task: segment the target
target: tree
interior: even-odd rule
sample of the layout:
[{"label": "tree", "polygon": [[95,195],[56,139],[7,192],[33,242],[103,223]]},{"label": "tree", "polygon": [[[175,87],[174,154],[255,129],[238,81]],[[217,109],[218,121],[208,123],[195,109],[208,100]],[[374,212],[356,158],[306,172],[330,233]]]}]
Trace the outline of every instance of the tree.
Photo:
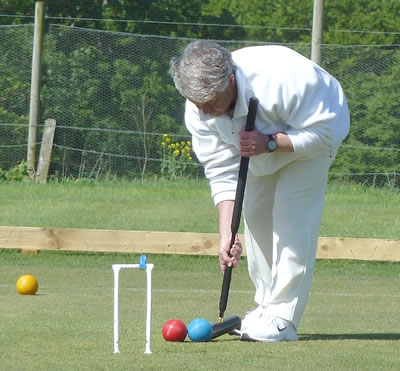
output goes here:
[{"label": "tree", "polygon": [[[158,136],[149,136],[148,132],[186,134],[183,122],[184,99],[178,95],[168,74],[170,58],[178,53],[191,38],[206,38],[218,40],[230,49],[259,42],[289,43],[291,47],[309,56],[312,24],[312,1],[273,0],[164,0],[154,1],[142,0],[66,1],[55,0],[47,4],[47,29],[43,70],[42,118],[53,117],[57,119],[56,144],[80,149],[75,151],[55,150],[57,171],[61,174],[88,175],[112,168],[120,175],[133,175],[132,166],[142,176],[150,170],[148,165],[157,150]],[[362,49],[348,46],[352,44],[399,44],[399,34],[391,31],[397,31],[400,3],[396,0],[361,0],[357,2],[349,0],[326,0],[323,66],[341,81],[348,98],[352,116],[352,129],[346,144],[357,146],[373,143],[383,147],[399,143],[398,113],[398,47]],[[30,75],[30,67],[25,62],[30,63],[32,50],[32,26],[22,26],[18,28],[0,28],[0,47],[3,52],[0,57],[0,81],[3,91],[0,101],[0,122],[27,123]],[[367,152],[358,154],[349,151],[335,162],[334,167],[354,172],[370,170],[367,160],[380,161],[384,169],[394,170],[386,155]],[[34,15],[34,0],[1,1],[0,14]],[[0,17],[0,22],[17,23],[33,23],[33,18]],[[9,127],[6,135],[16,138],[25,136],[21,130]],[[386,33],[337,32],[343,30],[372,30]],[[123,167],[118,156],[129,156],[133,160]],[[332,47],[332,43],[347,47]],[[9,140],[0,137],[0,142]]]}]

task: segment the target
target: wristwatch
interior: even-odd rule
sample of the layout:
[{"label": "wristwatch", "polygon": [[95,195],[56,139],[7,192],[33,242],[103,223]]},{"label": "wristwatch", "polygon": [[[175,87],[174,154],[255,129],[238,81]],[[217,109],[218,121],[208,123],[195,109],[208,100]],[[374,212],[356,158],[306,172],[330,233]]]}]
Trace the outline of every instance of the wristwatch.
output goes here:
[{"label": "wristwatch", "polygon": [[273,136],[274,135],[268,135],[267,148],[269,153],[271,153],[275,151],[277,147],[276,141],[275,140]]}]

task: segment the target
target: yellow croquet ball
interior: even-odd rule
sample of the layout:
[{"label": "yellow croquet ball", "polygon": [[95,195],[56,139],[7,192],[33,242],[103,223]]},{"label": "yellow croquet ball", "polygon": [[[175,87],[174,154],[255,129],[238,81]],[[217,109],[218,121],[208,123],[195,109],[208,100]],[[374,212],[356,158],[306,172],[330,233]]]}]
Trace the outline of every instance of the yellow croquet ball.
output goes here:
[{"label": "yellow croquet ball", "polygon": [[38,282],[36,278],[32,275],[22,275],[18,280],[16,286],[18,293],[22,295],[35,295],[38,289]]}]

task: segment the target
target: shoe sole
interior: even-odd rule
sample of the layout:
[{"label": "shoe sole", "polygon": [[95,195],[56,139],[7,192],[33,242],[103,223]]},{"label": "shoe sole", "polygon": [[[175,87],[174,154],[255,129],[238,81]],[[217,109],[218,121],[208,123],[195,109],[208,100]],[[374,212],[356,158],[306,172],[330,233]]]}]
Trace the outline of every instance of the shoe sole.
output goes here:
[{"label": "shoe sole", "polygon": [[242,334],[240,330],[236,329],[235,329],[231,331],[230,330],[229,335],[236,336],[241,336]]},{"label": "shoe sole", "polygon": [[241,336],[240,340],[242,341],[251,342],[265,342],[269,343],[282,342],[289,342],[298,341],[298,338],[294,339],[284,339],[280,340],[274,339],[267,339],[269,340],[263,339],[258,339],[250,337],[247,333],[242,333]]},{"label": "shoe sole", "polygon": [[259,342],[259,340],[254,339],[249,336],[245,333],[242,333],[241,337],[240,338],[241,341],[252,342]]}]

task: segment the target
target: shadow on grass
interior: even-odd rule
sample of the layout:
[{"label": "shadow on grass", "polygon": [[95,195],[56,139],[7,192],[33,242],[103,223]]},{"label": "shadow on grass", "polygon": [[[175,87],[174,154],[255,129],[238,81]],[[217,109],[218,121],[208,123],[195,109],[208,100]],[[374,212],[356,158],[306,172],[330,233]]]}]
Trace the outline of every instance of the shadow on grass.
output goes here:
[{"label": "shadow on grass", "polygon": [[324,340],[400,340],[400,333],[362,333],[358,334],[303,334],[299,335],[299,340],[303,341]]}]

